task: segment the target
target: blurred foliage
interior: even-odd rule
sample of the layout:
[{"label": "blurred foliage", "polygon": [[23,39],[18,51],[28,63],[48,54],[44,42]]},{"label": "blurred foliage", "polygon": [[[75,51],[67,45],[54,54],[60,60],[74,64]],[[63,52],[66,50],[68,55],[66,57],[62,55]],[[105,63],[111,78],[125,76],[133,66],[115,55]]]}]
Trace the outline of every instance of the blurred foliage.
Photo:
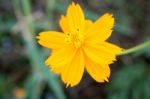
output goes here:
[{"label": "blurred foliage", "polygon": [[109,92],[108,99],[149,99],[150,97],[150,74],[149,70],[150,68],[143,62],[136,62],[138,63],[127,65],[123,65],[126,67],[124,67],[117,73],[116,74],[113,80],[112,79],[112,83],[109,86]]},{"label": "blurred foliage", "polygon": [[[44,66],[44,61],[47,57],[50,52],[49,50],[40,47],[36,42],[35,36],[41,31],[44,31],[52,29],[61,31],[59,27],[59,20],[61,15],[66,13],[67,6],[73,1],[70,0],[0,0],[0,99],[20,99],[17,97],[22,97],[26,99],[66,99],[64,98],[73,99],[149,99],[150,97],[150,47],[148,47],[135,53],[123,56],[118,56],[118,61],[111,65],[112,75],[109,83],[96,83],[86,72],[80,84],[74,88],[67,88],[60,82],[58,77],[49,71],[48,67]],[[132,47],[150,39],[150,0],[74,0],[81,4],[81,5],[84,10],[86,18],[90,18],[94,21],[95,20],[104,13],[108,12],[113,14],[115,17],[115,27],[112,36],[108,41],[113,42],[121,46],[126,49]]]}]

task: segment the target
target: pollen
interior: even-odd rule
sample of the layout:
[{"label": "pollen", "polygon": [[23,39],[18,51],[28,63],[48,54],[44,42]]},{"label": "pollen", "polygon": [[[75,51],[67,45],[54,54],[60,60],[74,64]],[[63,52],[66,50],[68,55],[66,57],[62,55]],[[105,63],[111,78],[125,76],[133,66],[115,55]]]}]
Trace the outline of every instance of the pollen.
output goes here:
[{"label": "pollen", "polygon": [[65,39],[66,44],[72,44],[77,48],[79,48],[82,44],[84,40],[83,37],[82,33],[77,33],[79,32],[75,33],[67,33]]}]

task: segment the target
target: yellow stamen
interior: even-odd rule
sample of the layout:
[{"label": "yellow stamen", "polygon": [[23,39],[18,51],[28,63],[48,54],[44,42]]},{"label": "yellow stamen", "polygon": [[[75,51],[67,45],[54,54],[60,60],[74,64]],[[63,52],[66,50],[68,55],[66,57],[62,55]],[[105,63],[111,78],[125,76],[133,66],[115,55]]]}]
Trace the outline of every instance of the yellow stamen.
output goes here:
[{"label": "yellow stamen", "polygon": [[78,32],[79,33],[67,33],[65,38],[65,42],[68,44],[74,44],[75,47],[78,48],[82,45],[83,41],[83,35],[82,34]]}]

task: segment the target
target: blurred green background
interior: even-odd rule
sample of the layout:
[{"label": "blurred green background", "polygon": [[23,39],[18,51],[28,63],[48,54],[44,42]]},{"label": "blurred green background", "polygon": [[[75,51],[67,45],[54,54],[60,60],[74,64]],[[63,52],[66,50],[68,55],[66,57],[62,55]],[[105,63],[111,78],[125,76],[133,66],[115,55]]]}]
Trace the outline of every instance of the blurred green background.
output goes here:
[{"label": "blurred green background", "polygon": [[[50,52],[49,50],[45,48],[38,45],[35,37],[39,32],[49,30],[56,30],[61,31],[58,23],[61,15],[66,13],[67,6],[73,1],[69,0],[0,0],[0,99],[150,99],[150,46],[144,49],[137,52],[122,56],[117,57],[118,61],[110,65],[111,71],[111,75],[109,83],[97,83],[85,72],[81,82],[76,87],[70,88],[66,88],[58,76],[50,72],[48,67],[44,65],[44,61],[48,56]],[[150,39],[150,0],[74,0],[80,3],[85,13],[86,18],[89,18],[95,21],[98,17],[107,12],[112,13],[115,17],[115,27],[112,35],[109,41],[121,46],[126,49],[132,47]]]}]

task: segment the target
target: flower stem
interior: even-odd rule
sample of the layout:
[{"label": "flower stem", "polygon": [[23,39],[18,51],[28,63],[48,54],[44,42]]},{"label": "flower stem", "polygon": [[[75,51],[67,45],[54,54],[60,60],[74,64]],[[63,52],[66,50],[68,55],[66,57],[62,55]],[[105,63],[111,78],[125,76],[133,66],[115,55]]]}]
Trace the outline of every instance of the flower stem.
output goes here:
[{"label": "flower stem", "polygon": [[[59,82],[55,75],[52,74],[47,67],[43,64],[44,62],[44,56],[39,49],[36,42],[34,36],[35,38],[35,33],[34,24],[32,18],[33,20],[32,11],[31,0],[12,0],[13,5],[16,17],[19,22],[17,23],[23,23],[19,25],[21,26],[21,27],[19,32],[22,33],[23,38],[25,46],[25,49],[26,47],[28,53],[29,59],[31,63],[32,68],[31,69],[31,75],[30,75],[25,83],[25,87],[27,91],[26,98],[29,99],[40,99],[40,98],[42,94],[43,88],[45,85],[45,83],[48,84],[49,87],[53,92],[57,99],[66,99],[66,97],[63,91],[63,89],[59,83]],[[28,17],[29,15],[31,19],[26,21],[24,21],[22,22],[23,19],[27,19],[23,17]],[[22,7],[18,6],[20,5],[21,2]]]},{"label": "flower stem", "polygon": [[143,49],[147,47],[150,47],[150,40],[147,41],[141,44],[134,47],[128,49],[122,52],[117,54],[117,56],[129,54]]}]

